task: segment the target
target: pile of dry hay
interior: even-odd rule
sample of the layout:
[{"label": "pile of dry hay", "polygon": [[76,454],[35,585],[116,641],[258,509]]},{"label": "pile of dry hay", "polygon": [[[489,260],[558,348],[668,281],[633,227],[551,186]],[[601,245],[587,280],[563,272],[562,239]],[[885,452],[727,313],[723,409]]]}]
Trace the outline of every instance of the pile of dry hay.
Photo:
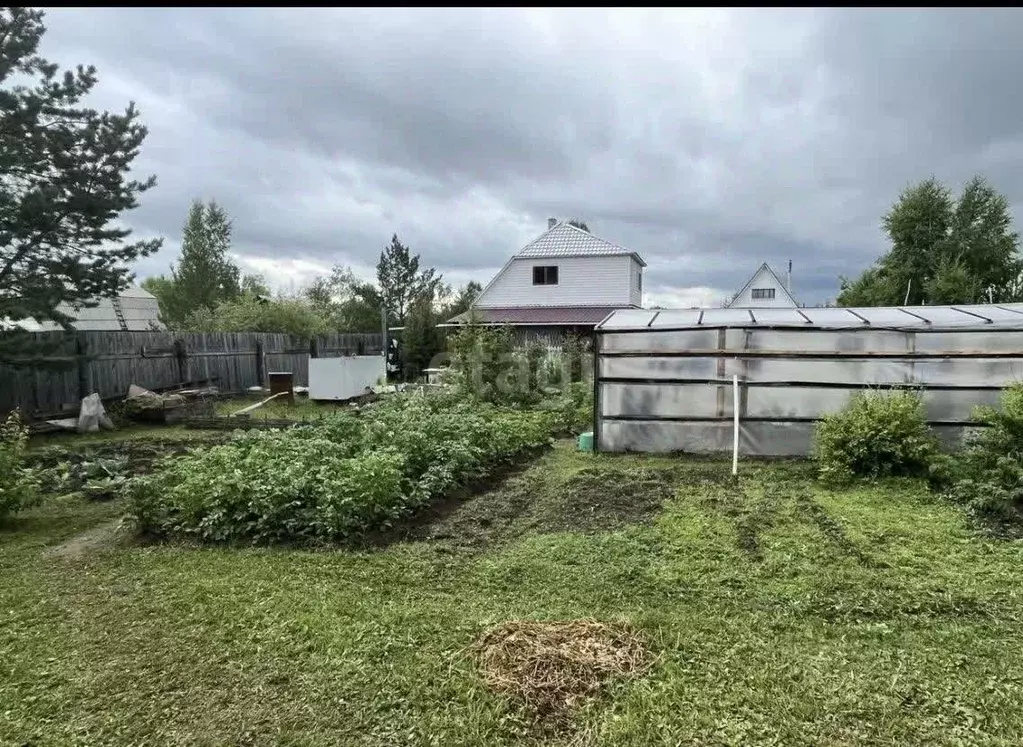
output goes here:
[{"label": "pile of dry hay", "polygon": [[473,648],[485,682],[493,690],[518,699],[542,717],[557,716],[586,696],[596,693],[604,682],[612,678],[636,676],[651,664],[648,652],[637,632],[627,625],[602,623],[594,620],[568,621],[508,621],[486,632]]}]

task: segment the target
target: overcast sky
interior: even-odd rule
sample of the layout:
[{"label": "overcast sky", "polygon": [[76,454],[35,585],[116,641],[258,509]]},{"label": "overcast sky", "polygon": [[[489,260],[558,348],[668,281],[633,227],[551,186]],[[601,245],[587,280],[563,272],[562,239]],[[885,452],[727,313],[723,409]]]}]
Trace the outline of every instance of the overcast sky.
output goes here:
[{"label": "overcast sky", "polygon": [[792,259],[794,295],[809,305],[836,296],[839,274],[856,274],[886,249],[879,218],[905,185],[933,174],[956,188],[978,171],[1008,196],[1018,217],[1023,199],[1023,14],[1016,10],[788,10],[487,10],[183,9],[51,9],[41,52],[60,64],[95,63],[101,77],[91,103],[116,110],[135,100],[151,132],[135,165],[159,183],[125,219],[142,236],[165,236],[164,250],[136,267],[140,278],[165,271],[177,254],[182,224],[191,198],[216,198],[235,220],[235,249],[245,271],[262,271],[279,287],[299,287],[334,263],[347,263],[366,278],[393,232],[457,286],[473,278],[486,283],[510,255],[545,229],[548,216],[583,218],[595,234],[639,252],[646,260],[646,304],[716,303],[733,293],[764,260],[781,272]]}]

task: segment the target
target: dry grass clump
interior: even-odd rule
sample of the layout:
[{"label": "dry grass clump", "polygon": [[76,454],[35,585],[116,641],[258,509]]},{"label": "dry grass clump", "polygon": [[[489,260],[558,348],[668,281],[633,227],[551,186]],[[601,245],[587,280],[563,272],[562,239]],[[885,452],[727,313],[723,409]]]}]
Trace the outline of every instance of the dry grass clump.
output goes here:
[{"label": "dry grass clump", "polygon": [[650,656],[638,633],[627,625],[584,619],[567,621],[508,621],[486,632],[473,646],[485,683],[494,691],[516,698],[540,717],[558,716],[587,696],[594,694],[611,678],[636,676],[649,666]]}]

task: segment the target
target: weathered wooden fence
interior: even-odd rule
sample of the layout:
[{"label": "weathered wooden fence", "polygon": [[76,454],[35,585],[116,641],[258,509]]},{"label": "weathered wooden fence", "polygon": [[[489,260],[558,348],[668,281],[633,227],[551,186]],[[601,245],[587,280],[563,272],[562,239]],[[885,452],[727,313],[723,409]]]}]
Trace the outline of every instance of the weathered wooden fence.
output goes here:
[{"label": "weathered wooden fence", "polygon": [[0,414],[18,407],[29,416],[76,408],[82,397],[97,391],[103,399],[124,396],[132,383],[154,391],[184,386],[210,384],[228,392],[237,392],[266,382],[266,373],[273,371],[293,371],[295,384],[308,385],[308,358],[381,354],[382,334],[337,334],[308,338],[268,333],[198,333],[86,331],[71,333],[36,333],[37,342],[48,345],[47,359],[66,365],[61,370],[42,366],[31,368],[0,366]]}]

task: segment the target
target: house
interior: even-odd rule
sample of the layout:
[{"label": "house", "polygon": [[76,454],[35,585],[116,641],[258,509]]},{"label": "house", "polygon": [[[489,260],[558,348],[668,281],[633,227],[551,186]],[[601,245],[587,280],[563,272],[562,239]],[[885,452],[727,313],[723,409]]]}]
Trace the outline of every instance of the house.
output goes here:
[{"label": "house", "polygon": [[[763,263],[757,270],[732,298],[725,304],[725,308],[796,308],[800,305],[791,294],[790,282],[783,282],[767,263]],[[791,278],[791,263],[790,261],[788,278]]]},{"label": "house", "polygon": [[[75,309],[65,303],[58,304],[58,310],[72,317],[71,328],[81,331],[95,330],[104,331],[156,331],[166,329],[159,319],[159,305],[156,297],[139,287],[134,285],[127,288],[114,298],[101,298],[96,306]],[[8,327],[12,326],[34,332],[60,331],[63,327],[51,321],[38,321],[34,319],[23,319],[16,322],[5,322]]]},{"label": "house", "polygon": [[590,334],[594,326],[616,309],[641,307],[644,260],[635,252],[598,237],[588,231],[553,218],[548,221],[548,229],[514,255],[485,287],[468,312],[456,316],[442,326],[450,327],[465,323],[474,316],[481,324],[513,326],[520,340],[539,338],[556,345],[567,334]]}]

